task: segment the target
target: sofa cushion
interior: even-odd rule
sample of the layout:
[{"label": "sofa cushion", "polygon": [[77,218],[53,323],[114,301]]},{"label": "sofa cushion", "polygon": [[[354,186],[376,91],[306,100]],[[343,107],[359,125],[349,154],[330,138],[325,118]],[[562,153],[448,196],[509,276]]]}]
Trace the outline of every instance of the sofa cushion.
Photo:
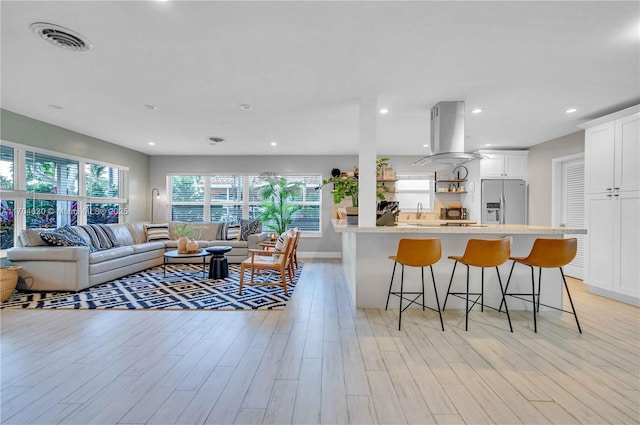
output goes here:
[{"label": "sofa cushion", "polygon": [[127,225],[125,224],[112,224],[107,226],[113,233],[116,239],[117,243],[121,246],[125,246],[134,245],[135,243],[134,239]]},{"label": "sofa cushion", "polygon": [[[190,239],[195,240],[216,240],[219,233],[220,223],[216,222],[169,222],[169,239],[176,240],[183,236],[186,236]],[[185,226],[192,232],[188,235],[183,235],[178,231],[181,226]]]},{"label": "sofa cushion", "polygon": [[132,245],[133,250],[134,248],[135,253],[147,252],[162,249],[164,250],[165,246],[165,243],[161,241],[155,241],[153,242],[144,242],[146,243]]},{"label": "sofa cushion", "polygon": [[169,240],[169,226],[167,222],[163,224],[146,224],[145,228],[147,236],[147,242],[155,241],[160,240]]},{"label": "sofa cushion", "polygon": [[231,240],[226,241],[223,240],[219,241],[209,241],[209,245],[207,246],[229,246],[233,248],[246,248],[247,246],[247,242],[245,241]]},{"label": "sofa cushion", "polygon": [[134,244],[139,244],[147,242],[146,230],[144,225],[149,223],[145,223],[139,222],[141,223],[126,223],[127,227],[129,230],[134,240]]},{"label": "sofa cushion", "polygon": [[19,238],[21,243],[23,247],[47,246],[47,243],[40,238],[40,233],[44,231],[50,230],[52,229],[28,229],[20,231]]},{"label": "sofa cushion", "polygon": [[123,247],[118,247],[106,250],[99,251],[89,254],[89,263],[93,264],[114,259],[128,256],[134,254],[134,248],[129,246]]}]

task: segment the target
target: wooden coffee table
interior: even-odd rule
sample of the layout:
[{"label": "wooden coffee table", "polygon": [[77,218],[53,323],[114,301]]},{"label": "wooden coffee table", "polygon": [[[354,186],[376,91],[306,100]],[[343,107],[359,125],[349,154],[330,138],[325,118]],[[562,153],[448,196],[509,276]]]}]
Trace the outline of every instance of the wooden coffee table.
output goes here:
[{"label": "wooden coffee table", "polygon": [[164,257],[163,268],[165,278],[166,276],[166,264],[169,259],[182,259],[187,258],[202,257],[203,260],[202,267],[203,278],[206,277],[206,257],[212,255],[212,254],[208,252],[204,249],[200,249],[200,251],[194,253],[182,254],[178,253],[178,250],[168,251],[164,253]]}]

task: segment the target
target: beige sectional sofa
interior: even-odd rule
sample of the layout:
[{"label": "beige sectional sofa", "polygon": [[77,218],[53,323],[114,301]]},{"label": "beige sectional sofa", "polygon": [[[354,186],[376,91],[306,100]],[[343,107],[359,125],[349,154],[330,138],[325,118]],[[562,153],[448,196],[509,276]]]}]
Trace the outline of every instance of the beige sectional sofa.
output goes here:
[{"label": "beige sectional sofa", "polygon": [[[21,232],[18,239],[17,246],[7,251],[7,258],[12,264],[22,266],[18,289],[40,291],[77,291],[149,268],[163,264],[165,251],[176,249],[179,236],[176,232],[176,223],[172,221],[169,225],[169,239],[148,242],[144,223],[108,225],[120,246],[101,251],[91,252],[89,248],[84,246],[47,246],[40,237],[40,232],[51,229],[29,229]],[[248,257],[249,249],[259,249],[259,244],[269,237],[267,232],[260,232],[249,235],[247,241],[216,239],[221,223],[188,223],[195,231],[192,239],[196,240],[201,248],[213,246],[231,246],[232,250],[227,255],[229,263],[239,263]],[[89,243],[90,237],[79,226],[73,228]],[[183,262],[201,262],[202,258],[188,258]]]}]

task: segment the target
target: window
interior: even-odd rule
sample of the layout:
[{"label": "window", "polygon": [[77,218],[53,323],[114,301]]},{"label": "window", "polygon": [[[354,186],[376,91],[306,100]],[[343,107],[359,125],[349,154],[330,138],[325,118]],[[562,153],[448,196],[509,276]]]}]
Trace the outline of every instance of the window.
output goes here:
[{"label": "window", "polygon": [[433,174],[397,174],[396,191],[396,200],[399,202],[400,210],[416,210],[418,203],[422,203],[424,211],[433,211],[433,182],[434,178]]},{"label": "window", "polygon": [[[243,218],[258,219],[262,200],[259,187],[263,184],[261,175],[201,175],[197,176],[183,175],[168,175],[168,192],[170,219],[176,221],[223,221],[236,222]],[[291,227],[297,227],[308,233],[320,231],[321,191],[315,189],[321,184],[322,179],[320,175],[310,176],[300,175],[284,176],[290,182],[298,181],[302,183],[302,192],[293,202],[301,208],[295,213]]]},{"label": "window", "polygon": [[3,141],[0,147],[0,188],[1,192],[0,213],[0,251],[14,246],[17,231],[28,228],[55,228],[63,226],[91,223],[117,223],[126,212],[126,168]]},{"label": "window", "polygon": [[2,145],[0,148],[0,190],[12,190],[14,187],[14,148]]}]

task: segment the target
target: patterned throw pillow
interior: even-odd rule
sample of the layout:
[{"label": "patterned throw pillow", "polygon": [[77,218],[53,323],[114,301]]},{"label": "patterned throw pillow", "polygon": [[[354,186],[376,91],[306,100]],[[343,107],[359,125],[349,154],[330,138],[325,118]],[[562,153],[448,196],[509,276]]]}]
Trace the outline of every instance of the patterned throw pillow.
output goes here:
[{"label": "patterned throw pillow", "polygon": [[285,242],[287,241],[288,233],[284,231],[278,238],[275,245],[274,249],[277,251],[282,251],[287,248]]},{"label": "patterned throw pillow", "polygon": [[248,241],[249,235],[256,232],[260,224],[258,220],[241,220],[239,240],[244,241]]},{"label": "patterned throw pillow", "polygon": [[163,224],[149,224],[145,225],[147,236],[147,241],[168,240],[170,239],[169,234],[169,226],[167,222]]},{"label": "patterned throw pillow", "polygon": [[97,250],[104,250],[109,249],[120,246],[114,234],[108,226],[104,224],[91,224],[89,225],[84,225],[80,226],[89,236],[91,241],[91,245]]},{"label": "patterned throw pillow", "polygon": [[236,225],[230,225],[227,229],[227,233],[226,240],[237,240],[239,239],[240,231],[240,225],[238,224]]},{"label": "patterned throw pillow", "polygon": [[216,240],[227,240],[228,235],[227,237],[228,232],[229,224],[228,222],[220,222],[217,229],[216,236]]},{"label": "patterned throw pillow", "polygon": [[63,235],[67,237],[70,241],[78,243],[80,245],[87,246],[90,248],[90,252],[95,252],[97,249],[87,242],[75,229],[68,225],[62,227],[55,230],[55,232]]},{"label": "patterned throw pillow", "polygon": [[79,242],[70,240],[68,236],[54,231],[49,231],[45,232],[41,232],[40,235],[41,238],[47,245],[52,246],[64,247],[73,246],[89,246],[85,241]]}]

